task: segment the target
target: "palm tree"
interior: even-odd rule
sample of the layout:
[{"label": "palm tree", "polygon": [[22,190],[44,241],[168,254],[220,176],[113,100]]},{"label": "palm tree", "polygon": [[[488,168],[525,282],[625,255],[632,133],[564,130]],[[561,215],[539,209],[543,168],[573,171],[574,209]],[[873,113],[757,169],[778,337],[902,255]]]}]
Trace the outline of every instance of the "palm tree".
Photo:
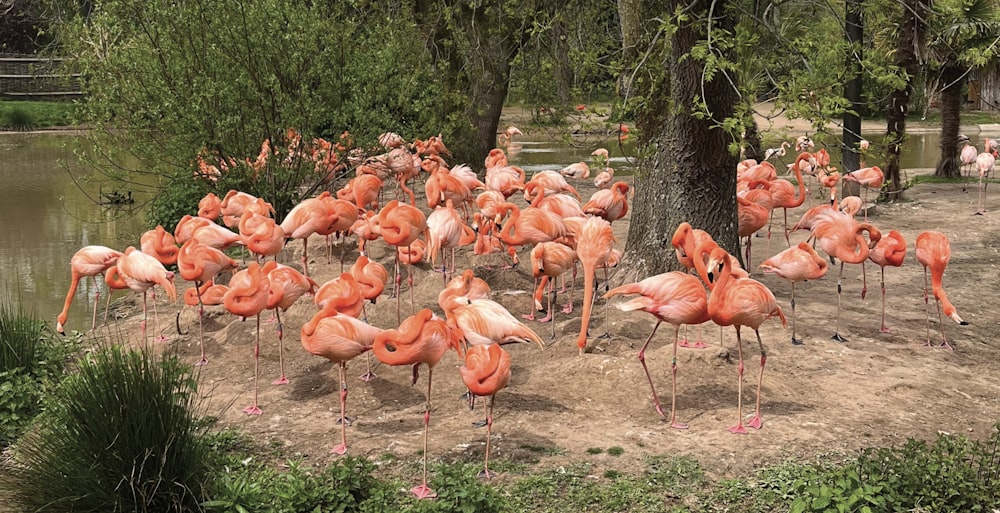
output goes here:
[{"label": "palm tree", "polygon": [[957,177],[961,173],[955,157],[958,152],[960,119],[964,86],[968,75],[972,70],[985,64],[991,52],[995,52],[996,35],[1000,32],[1000,20],[996,0],[944,0],[937,3],[929,20],[928,65],[936,80],[941,84],[940,99],[942,121],[941,142],[941,156],[934,175],[945,177]]}]

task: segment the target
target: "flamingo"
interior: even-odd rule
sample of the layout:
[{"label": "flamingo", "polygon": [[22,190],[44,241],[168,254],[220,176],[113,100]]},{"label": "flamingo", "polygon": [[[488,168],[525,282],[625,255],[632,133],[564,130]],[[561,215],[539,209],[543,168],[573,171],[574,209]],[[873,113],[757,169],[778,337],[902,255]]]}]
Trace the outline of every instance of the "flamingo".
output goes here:
[{"label": "flamingo", "polygon": [[780,158],[786,155],[787,148],[791,145],[788,141],[783,141],[778,148],[769,148],[765,151],[763,160],[766,161],[770,160],[772,157],[776,156]]},{"label": "flamingo", "polygon": [[[531,252],[531,265],[533,277],[537,280],[543,278],[533,299],[534,305],[531,315],[524,317],[529,320],[534,320],[534,310],[541,310],[540,295],[544,289],[547,279],[551,284],[548,296],[547,315],[543,318],[537,320],[540,322],[552,322],[552,339],[555,339],[555,329],[554,312],[552,304],[556,295],[555,286],[557,278],[573,268],[577,260],[577,252],[572,248],[559,242],[544,242],[536,245]],[[563,312],[568,313],[566,309],[572,310],[572,282],[571,286],[570,299]]]},{"label": "flamingo", "polygon": [[466,298],[470,300],[489,299],[491,295],[491,291],[489,285],[483,280],[474,276],[474,272],[470,269],[466,269],[458,276],[451,279],[438,295],[438,303],[442,310],[450,319],[451,313],[461,303],[456,300],[459,298]]},{"label": "flamingo", "polygon": [[304,275],[309,276],[308,263],[308,239],[310,235],[326,228],[331,224],[333,213],[320,198],[331,195],[328,191],[324,191],[318,198],[308,198],[300,202],[288,212],[284,220],[280,223],[280,227],[288,238],[303,240],[303,248],[302,263]]},{"label": "flamingo", "polygon": [[244,244],[239,234],[215,223],[210,224],[196,228],[191,234],[191,238],[195,239],[202,243],[213,247],[222,250],[237,244]]},{"label": "flamingo", "polygon": [[[316,233],[326,237],[328,264],[332,264],[332,241],[331,237],[333,234],[344,235],[351,230],[358,218],[360,212],[365,212],[365,210],[359,208],[349,201],[341,199],[335,199],[330,196],[324,196],[320,198],[330,215],[330,225],[320,229]],[[345,252],[342,244],[340,254],[341,271],[343,272]]]},{"label": "flamingo", "polygon": [[316,282],[293,268],[273,261],[266,262],[261,270],[267,277],[269,285],[266,308],[274,311],[277,322],[277,327],[279,346],[279,378],[272,382],[272,385],[283,385],[289,382],[285,375],[283,365],[283,326],[280,316],[280,311],[287,311],[296,300],[304,294],[313,293],[318,286]]},{"label": "flamingo", "polygon": [[270,256],[275,257],[283,250],[285,242],[285,233],[273,219],[265,215],[261,215],[251,210],[245,210],[238,226],[241,239],[245,246],[259,258]]},{"label": "flamingo", "polygon": [[674,271],[652,276],[641,281],[616,287],[604,294],[604,300],[616,295],[637,295],[639,296],[618,305],[619,310],[626,311],[641,310],[656,316],[657,322],[638,354],[638,358],[643,368],[650,386],[655,409],[661,416],[665,417],[645,361],[645,351],[660,324],[665,321],[674,326],[675,334],[671,364],[672,378],[672,400],[670,422],[671,427],[677,429],[687,429],[687,425],[676,420],[676,392],[677,352],[680,324],[700,324],[709,320],[705,288],[697,277],[681,272]]},{"label": "flamingo", "polygon": [[201,359],[194,365],[199,366],[207,364],[204,347],[204,331],[203,327],[204,309],[204,304],[201,294],[201,288],[203,284],[213,280],[221,272],[236,269],[238,264],[235,260],[228,257],[222,251],[199,242],[195,239],[190,239],[182,245],[178,254],[177,264],[181,278],[195,283],[195,289],[198,301],[199,311],[199,343],[201,351]]},{"label": "flamingo", "polygon": [[419,364],[425,364],[428,368],[428,375],[425,408],[423,417],[424,425],[423,452],[423,474],[422,483],[410,491],[419,498],[432,498],[436,495],[427,484],[428,433],[431,410],[431,390],[433,369],[452,345],[452,338],[450,330],[445,322],[433,314],[430,309],[424,308],[414,315],[405,319],[398,329],[385,331],[376,336],[373,342],[372,351],[381,362],[393,366],[412,365],[412,385],[417,382]]},{"label": "flamingo", "polygon": [[489,299],[472,299],[466,296],[450,298],[446,311],[448,325],[454,329],[459,342],[463,342],[466,347],[471,346],[520,342],[535,342],[540,348],[544,348],[544,343],[536,333],[519,321],[503,306]]},{"label": "flamingo", "polygon": [[91,245],[82,248],[75,253],[70,262],[71,278],[70,286],[64,302],[63,310],[58,314],[57,319],[56,331],[62,335],[65,335],[64,327],[67,320],[69,310],[81,278],[93,277],[95,284],[95,297],[94,310],[91,330],[96,328],[97,305],[99,301],[100,292],[96,277],[116,265],[123,253],[105,246]]},{"label": "flamingo", "polygon": [[584,213],[580,204],[577,200],[570,196],[565,194],[550,194],[546,192],[546,188],[540,183],[531,181],[526,184],[525,191],[526,197],[531,196],[532,200],[530,206],[534,208],[540,208],[551,212],[562,218],[573,217],[583,217]]},{"label": "flamingo", "polygon": [[769,218],[770,210],[758,203],[752,201],[741,195],[737,195],[738,209],[738,236],[741,238],[746,238],[746,263],[749,269],[752,261],[751,257],[752,239],[752,235],[767,225]]},{"label": "flamingo", "polygon": [[960,154],[960,158],[962,166],[965,171],[966,176],[970,175],[972,167],[975,165],[978,154],[979,154],[976,147],[967,136],[963,135],[959,138],[964,144]]},{"label": "flamingo", "polygon": [[224,306],[228,312],[244,319],[251,316],[256,316],[256,334],[254,352],[254,401],[252,405],[244,408],[243,412],[249,415],[259,415],[263,413],[258,404],[258,387],[260,340],[260,312],[267,308],[270,283],[267,275],[263,273],[259,263],[251,262],[247,268],[234,274],[229,283],[229,289],[225,294],[223,300]]},{"label": "flamingo", "polygon": [[773,216],[773,209],[778,208],[782,208],[784,217],[784,234],[786,239],[786,243],[790,248],[789,233],[789,229],[787,221],[787,210],[790,208],[796,208],[802,205],[806,197],[806,192],[800,163],[811,158],[810,154],[803,152],[797,158],[795,162],[791,167],[796,176],[797,188],[791,184],[788,180],[780,179],[776,179],[770,182],[770,189],[772,204],[771,216]]},{"label": "flamingo", "polygon": [[259,199],[247,193],[235,190],[229,190],[220,203],[220,212],[223,219],[223,224],[227,227],[233,229],[237,228],[241,217],[245,208]]},{"label": "flamingo", "polygon": [[803,345],[803,340],[795,338],[795,282],[818,279],[824,276],[828,270],[829,264],[807,242],[800,242],[797,246],[786,249],[762,262],[759,267],[766,273],[772,273],[791,283],[791,317],[792,333],[791,344],[796,345]]},{"label": "flamingo", "polygon": [[[378,212],[378,224],[382,238],[388,244],[397,248],[395,264],[395,293],[397,301],[397,323],[400,322],[400,292],[401,284],[399,247],[407,247],[408,252],[410,247],[426,230],[426,216],[416,207],[398,201],[393,199]],[[414,307],[413,296],[413,279],[411,267],[412,260],[407,262],[407,281],[410,292],[411,311]]]},{"label": "flamingo", "polygon": [[489,396],[486,424],[487,428],[484,466],[484,470],[479,473],[479,477],[490,479],[496,475],[488,469],[488,465],[493,419],[493,410],[495,394],[507,386],[511,378],[511,366],[509,354],[500,346],[492,344],[485,346],[474,346],[467,351],[464,364],[460,369],[460,373],[464,382],[471,394],[479,396]]},{"label": "flamingo", "polygon": [[475,241],[476,233],[463,222],[461,217],[455,209],[453,200],[449,198],[444,207],[439,207],[429,214],[426,219],[427,233],[427,250],[430,254],[432,267],[435,267],[439,253],[442,260],[442,274],[445,285],[448,280],[449,272],[444,253],[447,248],[451,250],[451,274],[455,270],[455,249],[460,246],[470,244]]},{"label": "flamingo", "polygon": [[980,175],[980,181],[978,207],[976,215],[982,215],[985,211],[985,185],[984,180],[988,173],[992,173],[995,166],[995,155],[987,151],[985,151],[977,156],[975,163]]},{"label": "flamingo", "polygon": [[498,135],[498,146],[511,151],[511,146],[515,146],[513,140],[514,135],[524,135],[516,126],[511,125],[503,132]]},{"label": "flamingo", "polygon": [[627,195],[629,191],[629,187],[627,183],[622,181],[617,181],[608,189],[602,189],[595,192],[587,203],[582,206],[584,213],[600,217],[610,222],[613,222],[624,217],[628,212]]},{"label": "flamingo", "polygon": [[609,167],[605,167],[603,171],[599,172],[595,177],[594,182],[594,186],[599,189],[603,189],[609,186],[614,178],[615,169]]},{"label": "flamingo", "polygon": [[154,257],[165,266],[176,264],[179,248],[173,235],[165,230],[161,225],[157,225],[155,229],[144,232],[140,239],[140,247],[141,251]]},{"label": "flamingo", "polygon": [[584,269],[585,283],[581,327],[577,342],[580,355],[584,354],[587,344],[587,332],[592,307],[595,272],[597,267],[605,265],[611,254],[612,246],[615,240],[610,222],[599,217],[588,217],[576,235],[577,245],[577,255]]},{"label": "flamingo", "polygon": [[174,232],[175,240],[177,244],[183,244],[192,237],[194,231],[197,229],[214,223],[209,219],[202,217],[196,217],[188,215],[184,215],[175,227]]},{"label": "flamingo", "polygon": [[512,267],[516,267],[520,263],[516,253],[515,246],[551,241],[566,235],[566,227],[561,218],[557,215],[546,210],[530,207],[522,210],[513,203],[506,203],[497,209],[501,218],[509,213],[510,217],[500,230],[500,236],[502,241],[509,246],[509,252],[513,261]]},{"label": "flamingo", "polygon": [[[166,270],[162,264],[154,257],[144,253],[130,246],[117,260],[117,269],[123,279],[130,289],[136,292],[143,292],[143,319],[141,323],[142,336],[144,343],[146,339],[147,309],[146,304],[146,292],[155,285],[160,285],[166,292],[171,301],[176,301],[176,290],[174,284],[174,273]],[[156,330],[159,334],[159,326]]]},{"label": "flamingo", "polygon": [[969,323],[960,317],[956,309],[949,300],[943,288],[942,281],[944,271],[950,259],[951,253],[950,242],[943,233],[936,231],[925,231],[918,235],[915,243],[916,249],[916,257],[924,269],[924,286],[923,290],[925,305],[925,315],[927,330],[927,346],[932,346],[930,339],[929,308],[929,301],[927,289],[927,272],[929,267],[931,274],[931,286],[936,302],[943,341],[941,346],[951,350],[952,346],[948,343],[941,320],[941,311],[960,325],[968,325]]},{"label": "flamingo", "polygon": [[[567,193],[572,195],[579,200],[580,196],[577,190],[566,181],[565,177],[555,171],[548,170],[544,170],[535,173],[529,181],[524,184],[524,200],[530,204],[534,199],[535,191],[541,191],[550,196],[562,193]],[[539,184],[542,189],[528,189],[528,184],[532,183]],[[483,205],[479,202],[477,197],[477,205],[483,210]]]},{"label": "flamingo", "polygon": [[209,220],[214,221],[221,215],[221,199],[213,193],[210,192],[200,200],[198,206],[198,217],[204,218]]},{"label": "flamingo", "polygon": [[104,274],[105,283],[109,287],[109,291],[103,320],[103,324],[107,324],[107,318],[109,313],[110,305],[114,290],[125,290],[129,288],[127,284],[121,276],[117,269],[116,265],[107,269]]},{"label": "flamingo", "polygon": [[301,329],[301,341],[304,349],[314,355],[323,357],[338,365],[340,384],[340,405],[341,443],[333,447],[332,453],[342,455],[347,452],[346,427],[351,421],[346,417],[346,404],[348,389],[345,375],[347,361],[371,349],[376,337],[382,330],[353,317],[339,314],[333,305],[329,305],[312,317]]},{"label": "flamingo", "polygon": [[[884,180],[884,175],[881,169],[877,165],[856,170],[843,176],[842,180],[846,182],[854,182],[858,183],[865,188],[865,195],[864,204],[868,205],[867,196],[869,188],[880,189]],[[864,220],[867,221],[867,209],[866,207]]]},{"label": "flamingo", "polygon": [[587,179],[590,175],[590,169],[588,164],[584,161],[580,161],[569,165],[560,170],[559,173],[565,177],[575,179]]},{"label": "flamingo", "polygon": [[882,307],[880,333],[889,333],[890,331],[885,324],[885,294],[886,292],[884,274],[884,270],[887,265],[896,267],[900,267],[905,259],[907,248],[906,242],[902,235],[896,230],[890,230],[886,235],[879,240],[875,247],[870,250],[869,257],[873,262],[880,266],[881,272],[881,279]]},{"label": "flamingo", "polygon": [[362,314],[364,297],[356,280],[351,273],[346,272],[322,284],[313,297],[314,304],[321,310],[331,305],[340,313],[352,317],[357,318]]},{"label": "flamingo", "polygon": [[762,426],[760,412],[762,376],[766,362],[766,353],[758,329],[763,322],[774,316],[779,316],[782,326],[786,326],[786,320],[771,291],[758,281],[749,278],[736,280],[733,276],[731,260],[725,250],[717,248],[711,252],[707,267],[710,273],[718,272],[718,277],[708,298],[708,309],[710,318],[719,326],[734,326],[737,334],[737,345],[739,353],[738,374],[738,424],[729,428],[730,432],[737,434],[747,434],[743,423],[742,408],[743,360],[741,328],[746,325],[754,330],[761,353],[759,374],[757,384],[756,411],[754,418],[746,425],[759,430]]},{"label": "flamingo", "polygon": [[[712,237],[705,230],[695,229],[687,222],[681,222],[673,234],[671,241],[677,260],[690,273],[697,270],[696,259],[702,259],[701,264],[704,265],[704,260],[717,245]],[[685,334],[678,343],[680,347],[689,347],[698,349],[708,347],[702,340],[701,325],[699,325],[697,342],[691,344],[687,338],[687,330],[685,326]],[[721,328],[720,330],[720,345],[722,339]],[[703,278],[707,285],[707,278]]]},{"label": "flamingo", "polygon": [[[831,339],[840,342],[848,341],[839,334],[839,316],[841,304],[843,267],[845,263],[859,263],[863,266],[868,257],[870,248],[874,247],[881,237],[881,233],[874,227],[867,223],[858,223],[848,214],[837,211],[828,211],[813,224],[812,232],[820,246],[829,256],[840,260],[840,268],[838,276],[838,302],[836,330]],[[862,299],[866,293],[866,277],[863,282]],[[861,233],[868,231],[869,240],[867,243]]]}]

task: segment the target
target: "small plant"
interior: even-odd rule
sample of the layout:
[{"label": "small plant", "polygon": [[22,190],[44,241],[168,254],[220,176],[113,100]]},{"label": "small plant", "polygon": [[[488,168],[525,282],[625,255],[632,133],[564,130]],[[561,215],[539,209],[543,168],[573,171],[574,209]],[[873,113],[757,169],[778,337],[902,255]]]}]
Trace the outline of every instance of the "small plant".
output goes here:
[{"label": "small plant", "polygon": [[603,453],[603,449],[598,447],[591,447],[585,451],[589,454],[595,455]]},{"label": "small plant", "polygon": [[0,127],[18,131],[30,131],[36,124],[34,119],[29,111],[21,107],[14,107],[5,110],[0,117]]},{"label": "small plant", "polygon": [[624,453],[624,449],[622,447],[614,446],[609,448],[608,447],[607,453],[612,456],[620,456]]},{"label": "small plant", "polygon": [[46,402],[46,409],[19,443],[14,453],[15,498],[25,510],[65,511],[188,511],[197,509],[205,476],[205,449],[197,435],[193,406],[196,382],[189,369],[170,356],[155,357],[145,353],[111,347],[98,351],[80,362],[78,372],[64,380]]}]

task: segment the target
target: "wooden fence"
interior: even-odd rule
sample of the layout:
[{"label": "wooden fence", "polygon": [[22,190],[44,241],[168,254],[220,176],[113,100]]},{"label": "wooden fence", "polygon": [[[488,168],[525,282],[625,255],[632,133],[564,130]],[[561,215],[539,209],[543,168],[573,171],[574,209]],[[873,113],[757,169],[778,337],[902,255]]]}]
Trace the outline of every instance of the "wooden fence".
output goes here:
[{"label": "wooden fence", "polygon": [[15,99],[59,99],[74,98],[81,95],[79,83],[80,74],[66,68],[66,60],[62,58],[41,57],[34,55],[0,54],[0,96]]}]

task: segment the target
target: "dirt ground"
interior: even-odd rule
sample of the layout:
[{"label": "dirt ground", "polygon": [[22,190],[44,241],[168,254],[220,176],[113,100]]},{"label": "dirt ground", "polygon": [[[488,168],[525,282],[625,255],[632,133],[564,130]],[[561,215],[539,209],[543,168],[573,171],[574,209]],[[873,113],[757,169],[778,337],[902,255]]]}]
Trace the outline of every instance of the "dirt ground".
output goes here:
[{"label": "dirt ground", "polygon": [[[525,321],[549,342],[544,351],[529,345],[508,346],[513,360],[513,380],[497,397],[493,447],[495,460],[534,463],[546,469],[582,459],[622,471],[641,469],[643,456],[661,454],[694,456],[714,477],[741,475],[763,465],[902,442],[908,437],[931,439],[940,431],[986,438],[1000,417],[1000,353],[995,342],[1000,326],[990,298],[999,287],[996,270],[1000,239],[1000,199],[991,188],[987,215],[975,217],[976,188],[963,192],[961,185],[924,184],[906,190],[907,201],[879,207],[871,219],[881,230],[898,229],[909,243],[905,266],[886,271],[888,334],[880,334],[878,267],[868,264],[868,297],[861,300],[861,268],[850,264],[845,271],[840,331],[849,342],[832,342],[837,295],[835,267],[825,278],[797,286],[797,328],[806,345],[791,346],[790,330],[771,320],[760,331],[769,354],[762,387],[763,429],[734,436],[725,429],[736,422],[737,354],[733,329],[727,329],[720,348],[718,327],[704,326],[709,349],[679,349],[677,416],[691,428],[674,430],[652,409],[649,389],[635,354],[654,324],[651,316],[641,312],[623,313],[612,307],[605,325],[603,301],[598,299],[591,322],[590,353],[580,357],[574,342],[580,326],[580,276],[572,315],[557,315],[555,340],[549,340],[550,324]],[[219,426],[242,429],[266,443],[320,465],[336,458],[329,450],[339,439],[337,370],[328,362],[301,349],[298,329],[316,310],[310,300],[302,297],[283,317],[286,327],[284,358],[289,385],[270,385],[278,375],[278,349],[275,325],[261,323],[260,404],[264,415],[248,416],[240,411],[252,402],[254,319],[241,322],[217,307],[208,307],[206,347],[210,363],[199,371],[204,414],[219,417]],[[378,458],[387,453],[415,461],[420,455],[426,370],[416,386],[410,386],[410,369],[376,365],[377,380],[367,383],[356,379],[365,369],[364,356],[348,364],[349,454]],[[478,461],[484,448],[485,430],[471,426],[484,415],[458,399],[464,390],[458,371],[461,362],[450,352],[435,371],[429,455],[434,459]],[[927,347],[921,269],[914,256],[913,242],[920,230],[941,230],[951,240],[953,255],[944,278],[946,290],[969,326],[939,325],[931,298],[930,338],[937,343],[943,328],[955,351]],[[531,279],[527,264],[509,272],[486,271],[482,261],[459,255],[459,269],[471,267],[492,285],[494,298],[516,315],[528,313]],[[193,308],[183,308],[178,321],[188,335],[177,335],[173,321],[177,307],[159,301],[162,330],[171,340],[156,347],[178,351],[182,359],[194,363],[198,357],[197,315]],[[669,410],[672,329],[662,325],[646,355],[664,407]],[[443,278],[423,264],[415,267],[415,306],[434,308]],[[752,416],[759,354],[755,343],[745,345],[744,414]],[[395,303],[386,294],[366,309],[371,323],[382,328],[396,327]],[[754,266],[785,247],[778,224],[773,239],[755,238]],[[320,284],[340,274],[340,265],[319,257],[309,267]],[[771,288],[788,314],[789,284],[756,272],[755,277]],[[117,308],[133,312],[118,325],[138,338],[139,309],[134,300],[125,300]],[[381,242],[372,245],[372,255],[391,269],[391,254]],[[624,457],[587,454],[587,448],[624,448]],[[290,242],[282,261],[297,262],[302,243]],[[620,248],[625,244],[628,218],[613,224]],[[595,190],[591,181],[576,183],[585,199]],[[792,244],[807,238],[805,231],[792,234]],[[797,221],[805,206],[789,214]],[[404,317],[410,310],[404,288]],[[309,246],[322,248],[319,236]],[[178,281],[179,293],[189,285]],[[607,330],[611,338],[595,338]],[[809,203],[817,204],[815,188]]]}]

